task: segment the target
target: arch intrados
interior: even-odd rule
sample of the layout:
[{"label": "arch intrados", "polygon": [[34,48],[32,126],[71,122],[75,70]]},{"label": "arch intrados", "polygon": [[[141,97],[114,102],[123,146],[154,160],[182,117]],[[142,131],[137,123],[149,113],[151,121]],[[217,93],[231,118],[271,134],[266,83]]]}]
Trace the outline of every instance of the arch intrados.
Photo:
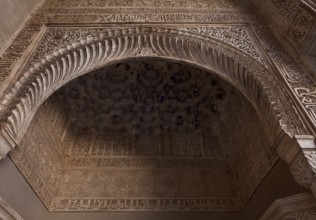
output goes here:
[{"label": "arch intrados", "polygon": [[[182,61],[206,69],[210,71],[234,86],[248,99],[263,118],[267,117],[264,112],[259,111],[260,107],[253,100],[257,97],[251,97],[254,88],[259,86],[260,93],[267,95],[265,103],[270,104],[269,109],[275,108],[269,101],[271,92],[267,86],[262,84],[257,73],[266,74],[274,78],[264,66],[243,52],[221,42],[213,39],[182,31],[158,28],[147,28],[130,28],[107,32],[98,36],[92,37],[92,36],[76,41],[69,45],[60,48],[48,55],[39,62],[33,65],[13,86],[1,102],[2,106],[1,110],[2,128],[2,134],[11,142],[19,143],[31,120],[40,105],[55,91],[71,80],[78,77],[103,67],[111,63],[126,59],[132,59],[138,57],[155,57]],[[276,127],[275,123],[279,126],[276,114],[270,111],[274,118],[272,127]],[[148,49],[154,54],[142,54],[142,49]],[[252,67],[246,65],[251,63]]]}]

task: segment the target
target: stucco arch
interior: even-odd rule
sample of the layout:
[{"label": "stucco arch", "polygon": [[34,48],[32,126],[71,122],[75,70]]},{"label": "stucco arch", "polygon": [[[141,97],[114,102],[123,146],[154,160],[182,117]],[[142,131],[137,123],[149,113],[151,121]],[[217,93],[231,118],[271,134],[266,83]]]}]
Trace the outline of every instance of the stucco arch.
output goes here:
[{"label": "stucco arch", "polygon": [[291,111],[290,103],[285,103],[286,93],[280,87],[276,76],[257,61],[242,51],[214,39],[187,32],[162,28],[138,27],[110,30],[99,35],[80,39],[49,54],[23,74],[1,100],[1,131],[3,144],[2,157],[20,141],[28,127],[30,122],[40,105],[56,90],[71,80],[114,61],[134,57],[157,57],[181,60],[206,68],[231,83],[247,97],[263,120],[265,128],[272,140],[282,131],[291,136],[303,133],[300,122]]}]

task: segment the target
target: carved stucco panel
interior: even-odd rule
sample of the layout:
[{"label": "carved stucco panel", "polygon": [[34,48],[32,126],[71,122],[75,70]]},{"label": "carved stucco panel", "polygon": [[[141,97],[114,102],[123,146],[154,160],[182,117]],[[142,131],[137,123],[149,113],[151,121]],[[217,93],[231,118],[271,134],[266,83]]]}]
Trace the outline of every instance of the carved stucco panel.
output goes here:
[{"label": "carved stucco panel", "polygon": [[15,164],[23,175],[28,181],[36,190],[36,192],[44,203],[44,204],[49,205],[50,205],[53,199],[54,198],[52,193],[40,177],[37,172],[37,170],[29,159],[20,147],[16,147],[15,150],[10,152],[10,156],[15,162]]},{"label": "carved stucco panel", "polygon": [[[225,12],[221,13],[211,14],[207,11],[201,13],[199,8],[199,13],[188,13],[188,11],[182,11],[177,8],[173,9],[168,12],[168,8],[162,7],[162,9],[131,8],[129,8],[129,13],[123,13],[118,9],[114,7],[113,9],[99,9],[96,14],[96,9],[82,9],[79,11],[75,10],[76,9],[63,11],[64,7],[53,11],[41,10],[30,18],[25,25],[25,28],[21,31],[13,42],[11,46],[0,58],[1,81],[3,81],[13,68],[13,63],[16,63],[21,57],[43,25],[54,23],[70,24],[79,23],[113,23],[136,22],[140,23],[147,22],[161,22],[165,23],[184,22],[184,23],[191,22],[213,22],[217,23],[228,22],[226,23],[236,22],[240,23],[247,22],[252,22],[257,19],[252,15],[241,14],[237,12],[229,13]],[[144,13],[144,11],[148,11],[148,13]]]},{"label": "carved stucco panel", "polygon": [[[244,52],[250,56],[254,58],[263,64],[265,64],[260,53],[259,49],[253,41],[251,35],[249,35],[247,26],[235,25],[227,25],[223,26],[213,25],[202,26],[190,25],[184,25],[187,27],[179,27],[175,25],[170,25],[170,28],[186,31],[190,34],[191,33],[202,35],[215,39],[230,45]],[[31,59],[28,60],[29,65],[27,66],[30,67],[33,63],[37,62],[48,54],[60,47],[68,44],[75,40],[89,36],[97,35],[101,33],[110,29],[120,29],[120,28],[109,26],[110,27],[95,28],[97,27],[82,28],[72,27],[68,28],[62,27],[49,27],[48,29],[40,41]],[[158,56],[154,54],[152,49],[147,45],[146,44],[138,56]]]},{"label": "carved stucco panel", "polygon": [[293,47],[296,53],[300,53],[298,51],[302,46],[310,32],[315,25],[316,19],[314,13],[309,11],[304,8],[299,8],[299,9],[291,26],[288,31],[287,36],[287,40],[289,44]]},{"label": "carved stucco panel", "polygon": [[272,68],[277,71],[283,76],[282,80],[285,86],[284,90],[289,89],[293,96],[298,98],[300,100],[299,102],[293,101],[292,108],[297,110],[301,108],[309,115],[309,119],[302,122],[301,126],[313,134],[315,133],[315,126],[316,122],[315,117],[316,114],[315,109],[315,90],[316,86],[312,79],[307,76],[300,68],[289,55],[281,46],[272,35],[272,34],[265,30],[267,28],[261,25],[253,26],[255,32],[261,40],[262,47],[267,53],[270,58],[269,59],[272,64]]},{"label": "carved stucco panel", "polygon": [[260,62],[264,64],[264,62],[258,48],[256,46],[248,32],[247,27],[247,26],[241,27],[243,26],[230,26],[232,27],[226,26],[227,27],[223,26],[218,27],[214,26],[204,26],[200,27],[195,25],[194,27],[184,27],[179,29],[181,30],[185,30],[190,32],[199,34],[214,38],[228,44],[233,46],[237,49],[243,51]]},{"label": "carved stucco panel", "polygon": [[[304,154],[300,153],[301,154],[297,155],[290,165],[290,168],[293,175],[297,182],[301,185],[307,188],[309,188],[313,185],[312,184],[316,177],[314,169],[313,170],[312,165],[316,162],[312,160],[307,160],[307,159],[304,152]],[[310,156],[311,152],[306,155]],[[310,161],[311,163],[311,164],[309,163]]]},{"label": "carved stucco panel", "polygon": [[263,15],[268,22],[268,24],[280,42],[294,58],[295,58],[302,54],[306,53],[311,44],[309,43],[312,39],[314,34],[310,32],[312,32],[315,26],[316,16],[315,9],[313,9],[314,4],[309,1],[299,0],[288,0],[284,1],[274,0],[261,1],[255,0],[251,0]]},{"label": "carved stucco panel", "polygon": [[186,0],[178,1],[163,0],[159,0],[154,2],[145,0],[122,0],[118,1],[108,0],[104,1],[98,0],[94,0],[64,1],[58,0],[56,1],[48,0],[42,8],[53,9],[58,9],[67,7],[68,8],[105,8],[128,7],[126,8],[135,7],[143,7],[148,8],[152,7],[157,8],[187,8],[206,9],[204,8],[211,9],[237,9],[241,2],[235,0],[229,1],[224,0],[206,1],[202,0],[198,0],[194,2]]}]

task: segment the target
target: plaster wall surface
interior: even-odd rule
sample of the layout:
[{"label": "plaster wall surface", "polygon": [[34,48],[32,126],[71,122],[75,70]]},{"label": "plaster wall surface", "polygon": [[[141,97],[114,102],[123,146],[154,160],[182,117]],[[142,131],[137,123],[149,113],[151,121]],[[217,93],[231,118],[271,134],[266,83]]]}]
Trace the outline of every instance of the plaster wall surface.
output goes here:
[{"label": "plaster wall surface", "polygon": [[0,55],[11,42],[11,39],[14,38],[15,34],[27,19],[32,12],[43,0],[1,0],[0,5]]}]

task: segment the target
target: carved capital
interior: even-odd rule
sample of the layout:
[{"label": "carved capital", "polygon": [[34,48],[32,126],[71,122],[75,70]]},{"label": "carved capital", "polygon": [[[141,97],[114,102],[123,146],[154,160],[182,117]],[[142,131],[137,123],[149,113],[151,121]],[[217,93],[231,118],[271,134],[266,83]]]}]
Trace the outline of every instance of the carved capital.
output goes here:
[{"label": "carved capital", "polygon": [[294,177],[299,184],[307,188],[311,188],[314,181],[315,182],[316,180],[315,165],[316,157],[312,155],[316,155],[316,151],[315,150],[308,152],[304,152],[304,150],[300,151],[302,152],[299,152],[290,164],[290,169]]},{"label": "carved capital", "polygon": [[295,179],[302,185],[306,187],[311,188],[313,184],[316,180],[316,147],[315,143],[314,138],[313,136],[306,135],[303,135],[299,136],[295,136],[296,141],[300,148],[300,150],[290,164],[290,168]]},{"label": "carved capital", "polygon": [[313,163],[313,154],[315,154],[316,150],[314,139],[314,137],[309,135],[297,135],[293,138],[286,137],[282,140],[282,144],[280,144],[277,150],[281,158],[285,160],[289,165],[292,173],[294,177],[299,184],[308,188],[310,188],[315,177],[315,163]]},{"label": "carved capital", "polygon": [[315,184],[316,187],[316,147],[315,143],[314,136],[308,135],[297,135],[292,140],[286,141],[281,145],[279,146],[278,150],[280,157],[284,159],[289,165],[292,173],[297,182],[301,185],[307,188],[311,188],[313,190]]}]

